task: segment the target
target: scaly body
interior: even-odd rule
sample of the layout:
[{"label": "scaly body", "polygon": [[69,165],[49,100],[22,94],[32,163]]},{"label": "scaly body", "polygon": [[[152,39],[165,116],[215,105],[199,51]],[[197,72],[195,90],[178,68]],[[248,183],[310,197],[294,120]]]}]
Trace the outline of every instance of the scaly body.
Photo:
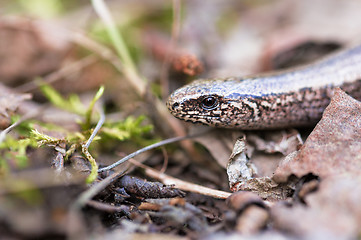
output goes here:
[{"label": "scaly body", "polygon": [[175,91],[169,98],[167,105],[171,113],[176,117],[183,120],[217,127],[251,129],[268,129],[310,125],[315,123],[320,119],[325,108],[328,104],[335,88],[339,87],[357,99],[361,99],[361,45],[337,53],[312,64],[293,69],[265,74],[258,76],[236,77],[221,79],[205,79],[197,80]]}]

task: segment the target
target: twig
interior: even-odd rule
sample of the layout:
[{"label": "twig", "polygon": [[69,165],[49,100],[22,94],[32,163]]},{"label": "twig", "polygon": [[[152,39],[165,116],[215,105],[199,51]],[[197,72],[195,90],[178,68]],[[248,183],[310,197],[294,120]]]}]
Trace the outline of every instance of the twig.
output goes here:
[{"label": "twig", "polygon": [[138,209],[140,210],[147,211],[158,211],[160,210],[162,206],[158,204],[155,203],[143,202],[139,205]]},{"label": "twig", "polygon": [[103,108],[101,108],[100,111],[100,118],[93,132],[85,145],[86,148],[88,148],[90,144],[93,140],[97,133],[100,129],[103,124],[104,124],[105,120],[105,116]]},{"label": "twig", "polygon": [[168,158],[169,160],[168,155],[166,150],[163,146],[161,149],[163,154],[163,159],[164,157],[162,168],[161,167],[160,172],[164,173],[166,170],[168,166]]},{"label": "twig", "polygon": [[86,143],[82,145],[82,151],[83,153],[87,158],[90,162],[92,167],[91,172],[87,178],[86,182],[87,181],[89,183],[93,182],[96,178],[97,177],[98,167],[95,160],[91,155],[88,150],[90,143],[91,143],[103,124],[105,120],[105,115],[103,110],[101,107],[100,112],[100,118],[94,130]]},{"label": "twig", "polygon": [[146,151],[162,146],[172,143],[195,137],[201,135],[205,133],[206,132],[202,132],[197,134],[184,136],[167,139],[151,145],[147,146],[132,153],[114,163],[106,167],[99,169],[98,172],[103,172],[111,169],[121,164],[138,155]]},{"label": "twig", "polygon": [[102,211],[110,213],[122,213],[126,215],[128,215],[130,210],[130,207],[125,205],[119,206],[115,206],[108,204],[92,200],[89,200],[86,204],[89,206]]},{"label": "twig", "polygon": [[144,169],[146,174],[151,177],[160,180],[163,184],[170,185],[174,185],[174,187],[182,190],[201,194],[209,196],[220,199],[224,199],[228,198],[231,194],[230,192],[226,192],[218,190],[216,190],[195,184],[184,181],[170,176],[155,170],[147,166],[132,159],[129,161],[136,166],[140,167]]}]

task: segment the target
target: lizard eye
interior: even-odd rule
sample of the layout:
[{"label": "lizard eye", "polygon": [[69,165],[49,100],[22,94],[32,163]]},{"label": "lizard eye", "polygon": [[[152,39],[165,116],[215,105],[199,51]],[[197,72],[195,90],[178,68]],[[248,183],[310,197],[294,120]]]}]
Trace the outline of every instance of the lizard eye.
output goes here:
[{"label": "lizard eye", "polygon": [[204,98],[203,99],[201,102],[201,107],[206,110],[212,110],[216,108],[217,106],[218,108],[218,99],[216,97],[212,96],[208,96]]},{"label": "lizard eye", "polygon": [[173,111],[174,110],[178,108],[179,107],[179,103],[174,103],[172,106]]}]

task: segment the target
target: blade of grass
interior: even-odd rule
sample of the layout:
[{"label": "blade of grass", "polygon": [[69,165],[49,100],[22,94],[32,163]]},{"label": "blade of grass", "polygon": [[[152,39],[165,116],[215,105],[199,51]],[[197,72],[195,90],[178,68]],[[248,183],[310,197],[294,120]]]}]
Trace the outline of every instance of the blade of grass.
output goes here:
[{"label": "blade of grass", "polygon": [[101,86],[92,100],[91,103],[90,103],[85,115],[86,119],[85,122],[84,129],[86,129],[90,128],[91,122],[91,117],[93,109],[95,104],[103,94],[104,92],[104,86]]},{"label": "blade of grass", "polygon": [[166,99],[169,94],[169,77],[168,70],[170,65],[171,57],[171,51],[176,47],[179,36],[181,21],[181,4],[180,0],[173,0],[173,16],[172,33],[170,42],[170,46],[167,50],[166,56],[161,68],[160,77],[161,84],[162,90],[162,100]]},{"label": "blade of grass", "polygon": [[138,73],[134,63],[130,55],[127,47],[120,32],[117,30],[116,25],[106,5],[103,0],[92,0],[93,7],[100,18],[104,24],[106,29],[113,44],[122,62],[123,66],[123,72],[128,78],[132,80],[133,86],[138,92],[142,97],[145,93],[146,89],[146,85],[144,81]]},{"label": "blade of grass", "polygon": [[[105,47],[80,34],[75,34],[73,40],[79,44],[84,45],[95,51],[104,58],[109,60],[118,70],[122,72],[139,96],[145,97],[146,93],[147,85],[143,78],[138,73],[136,69],[121,35],[115,26],[116,26],[103,0],[92,0],[93,7],[106,26],[109,35],[120,57],[120,61],[118,59],[114,59],[111,51]],[[150,93],[148,100],[151,99],[150,105],[153,106],[157,113],[155,116],[158,122],[162,122],[176,133],[176,135],[181,136],[185,135],[185,130],[181,123],[172,116],[167,110],[164,103]],[[184,149],[186,149],[190,156],[196,161],[201,158],[194,148],[192,143],[189,141],[184,141],[180,143]],[[122,62],[122,66],[120,66],[119,61]]]}]

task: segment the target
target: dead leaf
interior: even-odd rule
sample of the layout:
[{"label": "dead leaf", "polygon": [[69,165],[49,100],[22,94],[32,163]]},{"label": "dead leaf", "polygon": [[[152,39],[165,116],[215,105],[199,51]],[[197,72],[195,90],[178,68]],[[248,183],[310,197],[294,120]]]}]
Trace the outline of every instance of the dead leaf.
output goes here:
[{"label": "dead leaf", "polygon": [[31,79],[38,76],[41,76],[54,70],[59,66],[66,53],[70,43],[64,39],[66,35],[58,28],[53,24],[48,24],[42,23],[28,19],[16,17],[5,17],[0,19],[0,57],[2,60],[0,63],[0,78],[2,82],[13,86],[25,79]]},{"label": "dead leaf", "polygon": [[234,148],[230,157],[228,161],[227,168],[227,173],[229,181],[230,188],[232,189],[234,184],[238,183],[236,182],[241,182],[246,181],[252,178],[257,173],[255,168],[254,165],[249,162],[249,159],[246,153],[246,140],[245,135],[237,140],[234,146]]},{"label": "dead leaf", "polygon": [[287,130],[271,131],[255,132],[257,133],[251,132],[247,133],[247,143],[252,145],[258,149],[256,150],[268,153],[280,153],[286,156],[286,155],[297,150],[299,146],[303,144],[303,142],[299,133],[296,129],[291,129]]},{"label": "dead leaf", "polygon": [[288,184],[278,183],[269,177],[261,177],[257,178],[253,178],[245,181],[241,181],[234,184],[231,188],[231,192],[242,191],[248,191],[256,193],[260,197],[269,201],[282,200],[289,198],[293,193],[294,186],[292,182]]},{"label": "dead leaf", "polygon": [[318,191],[307,196],[305,200],[307,205],[298,204],[291,207],[283,204],[279,204],[271,208],[271,215],[274,222],[274,227],[279,230],[285,231],[293,236],[297,236],[308,239],[319,239],[322,235],[323,239],[327,239],[327,236],[333,239],[355,239],[360,235],[361,221],[361,207],[360,203],[361,193],[361,178],[358,176],[353,176],[346,174],[324,179],[321,183]]},{"label": "dead leaf", "polygon": [[285,159],[276,171],[273,179],[279,182],[285,182],[291,174],[301,177],[309,173],[311,173],[322,178],[341,174],[345,173],[353,175],[360,175],[361,171],[361,120],[360,116],[361,110],[361,103],[346,94],[341,89],[336,89],[335,94],[325,111],[322,118],[297,154]]},{"label": "dead leaf", "polygon": [[[249,132],[246,137],[250,136],[253,146],[245,144],[248,143],[248,138],[244,137],[237,140],[235,144],[227,166],[227,172],[229,180],[229,184],[231,191],[250,191],[255,192],[264,199],[284,199],[290,196],[293,188],[293,183],[285,184],[279,184],[275,182],[270,178],[271,175],[258,175],[258,167],[260,167],[262,173],[270,172],[275,162],[279,162],[283,156],[277,152],[287,153],[293,151],[300,145],[302,141],[299,134],[296,130],[292,130],[287,135],[285,131],[273,131],[267,132],[261,137]],[[252,152],[252,157],[250,162],[249,156]]]}]

